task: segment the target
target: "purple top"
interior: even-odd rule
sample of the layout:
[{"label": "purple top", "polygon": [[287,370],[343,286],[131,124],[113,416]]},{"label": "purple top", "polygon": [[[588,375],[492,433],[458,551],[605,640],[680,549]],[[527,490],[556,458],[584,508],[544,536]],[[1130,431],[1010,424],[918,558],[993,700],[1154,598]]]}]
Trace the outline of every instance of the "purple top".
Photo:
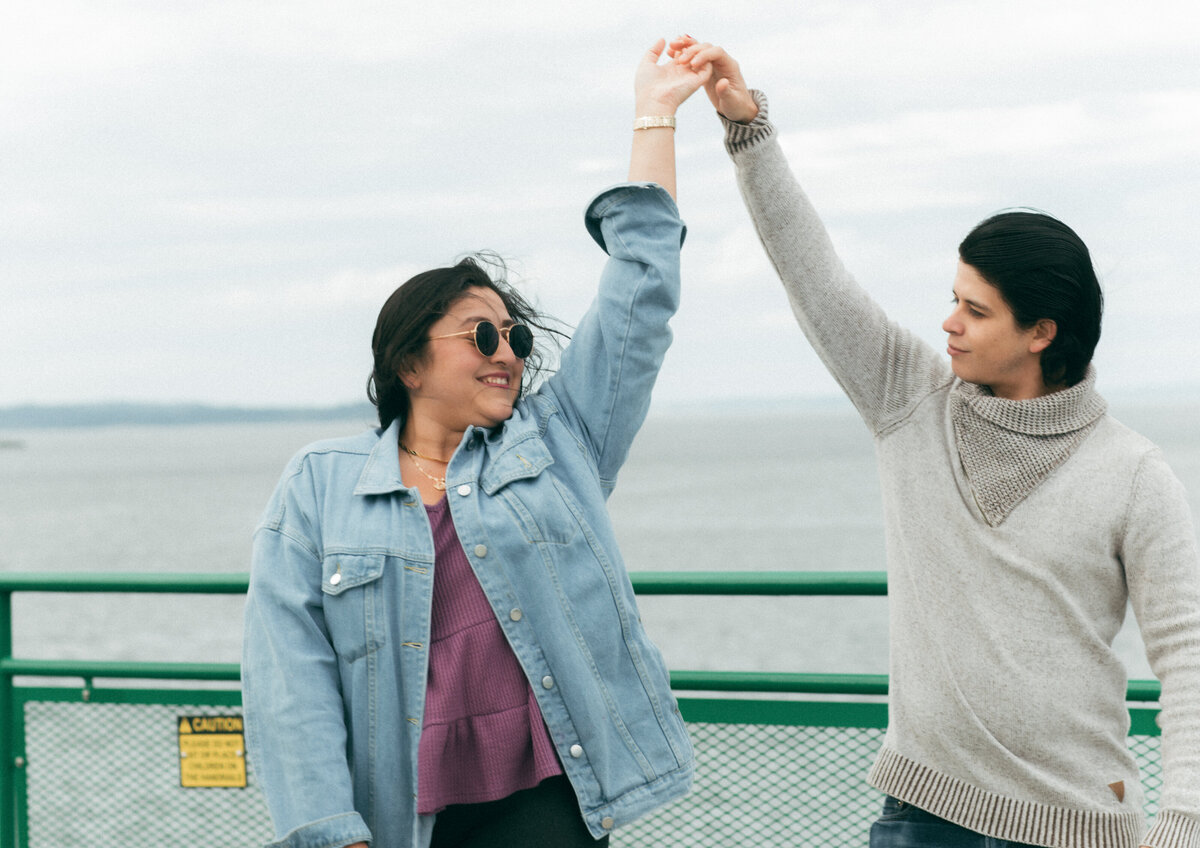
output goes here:
[{"label": "purple top", "polygon": [[435,561],[427,693],[418,760],[418,813],[436,813],[450,804],[477,803],[500,799],[563,772],[532,690],[461,547],[445,497],[435,505],[426,505],[434,539]]}]

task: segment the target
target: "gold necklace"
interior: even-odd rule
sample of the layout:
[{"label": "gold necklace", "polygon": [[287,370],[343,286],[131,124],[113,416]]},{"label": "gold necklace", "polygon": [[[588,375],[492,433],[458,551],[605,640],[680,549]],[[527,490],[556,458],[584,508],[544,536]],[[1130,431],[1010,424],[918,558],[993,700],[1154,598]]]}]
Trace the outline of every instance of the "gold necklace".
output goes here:
[{"label": "gold necklace", "polygon": [[401,441],[400,446],[410,457],[415,467],[433,483],[435,490],[440,491],[445,491],[446,487],[445,476],[437,477],[429,473],[421,464],[418,460],[418,457],[437,462],[443,462],[448,465],[448,461],[445,461],[430,457],[424,456],[409,448]]},{"label": "gold necklace", "polygon": [[412,456],[417,457],[431,461],[438,462],[442,464],[448,464],[450,460],[443,460],[435,457],[431,457],[420,453],[408,447],[403,443],[401,442],[399,446]]}]

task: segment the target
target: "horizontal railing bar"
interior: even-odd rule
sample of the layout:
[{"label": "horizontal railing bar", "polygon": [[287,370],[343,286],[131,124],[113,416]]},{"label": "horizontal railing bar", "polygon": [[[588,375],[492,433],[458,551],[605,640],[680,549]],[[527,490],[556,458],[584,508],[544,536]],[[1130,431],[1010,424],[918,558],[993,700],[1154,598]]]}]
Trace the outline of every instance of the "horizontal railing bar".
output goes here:
[{"label": "horizontal railing bar", "polygon": [[51,572],[47,573],[0,573],[0,592],[41,592],[64,593],[80,592],[111,593],[173,593],[196,594],[245,594],[249,585],[248,573],[213,574],[209,573],[100,573]]},{"label": "horizontal railing bar", "polygon": [[1159,681],[1153,680],[1138,679],[1128,681],[1127,688],[1127,701],[1151,702],[1160,700],[1161,694],[1161,685]]},{"label": "horizontal railing bar", "polygon": [[[888,676],[884,674],[850,674],[736,671],[691,671],[676,670],[669,672],[672,689],[680,691],[731,691],[789,693],[869,695],[881,696],[888,694]],[[1126,700],[1133,702],[1151,702],[1159,700],[1162,686],[1155,680],[1130,680],[1127,687]]]},{"label": "horizontal railing bar", "polygon": [[643,571],[629,573],[636,594],[644,595],[680,594],[685,595],[886,595],[886,571],[760,571],[752,572],[730,571],[700,572]]},{"label": "horizontal railing bar", "polygon": [[[635,590],[640,595],[886,595],[886,573],[882,571],[785,571],[751,572],[728,571],[704,572],[643,571],[629,573]],[[51,573],[0,573],[0,592],[52,592],[232,594],[246,593],[250,577],[245,572],[224,574],[191,573],[175,574],[153,573],[92,573],[55,572]]]},{"label": "horizontal railing bar", "polygon": [[734,691],[788,693],[823,693],[865,695],[886,695],[888,690],[887,674],[823,674],[776,672],[730,671],[670,671],[670,681],[673,689],[683,691]]},{"label": "horizontal railing bar", "polygon": [[[827,694],[882,696],[888,693],[888,677],[884,674],[844,674],[742,671],[696,671],[676,670],[670,672],[671,687],[678,691],[707,691]],[[135,679],[211,680],[240,681],[240,665],[235,663],[130,662],[110,661],[4,659],[0,661],[0,673],[10,676],[31,676]],[[1132,680],[1128,684],[1127,701],[1157,701],[1162,689],[1155,680]]]},{"label": "horizontal railing bar", "polygon": [[0,673],[11,676],[47,676],[52,677],[115,678],[193,680],[240,680],[240,666],[236,663],[137,662],[113,661],[11,659],[0,659]]}]

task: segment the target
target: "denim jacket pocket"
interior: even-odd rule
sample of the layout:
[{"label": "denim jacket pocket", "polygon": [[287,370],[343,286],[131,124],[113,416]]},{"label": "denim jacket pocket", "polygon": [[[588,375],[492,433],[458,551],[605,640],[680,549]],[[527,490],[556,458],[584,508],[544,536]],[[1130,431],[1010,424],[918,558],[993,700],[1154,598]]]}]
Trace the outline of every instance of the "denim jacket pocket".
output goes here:
[{"label": "denim jacket pocket", "polygon": [[534,481],[519,481],[501,490],[498,495],[509,509],[517,527],[526,541],[534,544],[545,543],[557,545],[570,545],[582,527],[586,526],[582,510],[570,493],[553,475],[547,474]]},{"label": "denim jacket pocket", "polygon": [[480,479],[481,488],[489,495],[494,495],[502,488],[515,481],[537,477],[555,461],[546,444],[540,438],[526,438],[508,447],[496,456],[492,458]]},{"label": "denim jacket pocket", "polygon": [[326,556],[322,565],[322,581],[323,603],[326,625],[333,648],[343,661],[352,662],[377,650],[386,643],[386,612],[382,578],[385,572],[386,555],[335,554]]}]

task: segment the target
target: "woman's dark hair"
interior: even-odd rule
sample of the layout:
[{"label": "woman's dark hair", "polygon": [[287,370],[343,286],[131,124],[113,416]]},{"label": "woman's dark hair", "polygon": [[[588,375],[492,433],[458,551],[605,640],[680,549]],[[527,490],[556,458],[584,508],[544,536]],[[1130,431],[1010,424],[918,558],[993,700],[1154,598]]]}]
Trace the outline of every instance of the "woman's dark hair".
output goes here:
[{"label": "woman's dark hair", "polygon": [[507,282],[505,265],[498,256],[477,254],[462,259],[454,266],[433,269],[416,275],[397,288],[387,300],[380,311],[372,341],[374,366],[367,383],[368,397],[377,408],[381,427],[386,428],[397,418],[403,428],[410,406],[408,392],[399,375],[424,358],[430,327],[473,287],[490,288],[500,297],[513,321],[544,332],[534,333],[535,347],[526,359],[520,392],[523,396],[542,373],[548,353],[543,341],[551,336],[563,336],[562,332],[547,326],[549,320],[537,310]]},{"label": "woman's dark hair", "polygon": [[1042,378],[1048,386],[1073,386],[1083,378],[1100,336],[1103,298],[1087,247],[1070,227],[1047,214],[1031,211],[1009,211],[996,214],[976,226],[959,245],[959,257],[997,289],[1012,310],[1017,324],[1027,330],[1043,319],[1053,320],[1058,327],[1054,340],[1041,354]]}]

